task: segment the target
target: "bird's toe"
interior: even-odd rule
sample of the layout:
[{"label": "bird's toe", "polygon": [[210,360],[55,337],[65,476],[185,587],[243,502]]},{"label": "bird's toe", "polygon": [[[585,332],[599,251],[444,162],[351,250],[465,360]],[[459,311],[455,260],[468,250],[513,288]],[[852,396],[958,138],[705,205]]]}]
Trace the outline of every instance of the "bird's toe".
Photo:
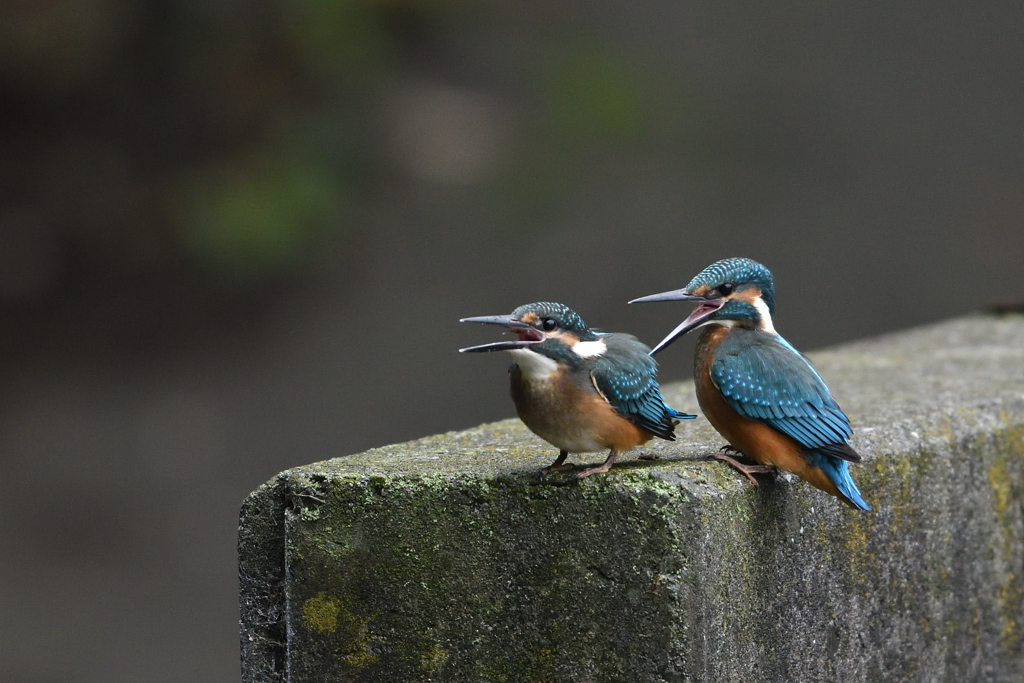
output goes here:
[{"label": "bird's toe", "polygon": [[576,474],[573,478],[576,482],[595,474],[601,474],[606,473],[610,470],[610,466],[602,465],[596,467],[588,468]]}]

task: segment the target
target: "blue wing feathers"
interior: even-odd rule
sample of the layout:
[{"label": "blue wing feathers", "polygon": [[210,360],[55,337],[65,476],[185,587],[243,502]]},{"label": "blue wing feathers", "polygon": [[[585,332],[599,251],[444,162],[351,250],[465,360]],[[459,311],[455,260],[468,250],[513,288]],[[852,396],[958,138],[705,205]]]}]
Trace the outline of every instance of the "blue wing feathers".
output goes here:
[{"label": "blue wing feathers", "polygon": [[671,409],[665,403],[656,380],[657,364],[647,353],[649,349],[629,334],[606,334],[601,337],[607,347],[607,351],[597,359],[591,373],[594,382],[600,392],[618,413],[639,427],[663,439],[674,440],[674,420],[689,419],[694,417]]},{"label": "blue wing feathers", "polygon": [[729,405],[743,416],[763,423],[792,438],[803,446],[809,464],[821,470],[836,486],[842,496],[861,511],[870,509],[850,475],[847,461],[859,462],[861,458],[848,444],[852,432],[849,420],[832,397],[823,380],[806,359],[781,337],[761,332],[729,336],[716,351],[711,370],[711,378]]},{"label": "blue wing feathers", "polygon": [[861,458],[847,444],[852,434],[848,418],[838,406],[821,378],[802,355],[780,337],[762,332],[753,332],[743,335],[732,335],[717,349],[711,369],[711,378],[731,407],[744,416],[764,423],[794,439],[809,450],[820,449],[829,456],[856,461]]}]

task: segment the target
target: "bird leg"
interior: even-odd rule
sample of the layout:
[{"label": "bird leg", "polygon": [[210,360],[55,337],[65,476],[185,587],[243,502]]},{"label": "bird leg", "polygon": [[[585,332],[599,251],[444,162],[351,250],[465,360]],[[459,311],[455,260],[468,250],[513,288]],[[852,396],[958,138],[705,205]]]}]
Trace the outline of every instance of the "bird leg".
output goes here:
[{"label": "bird leg", "polygon": [[773,466],[743,463],[727,454],[731,452],[735,453],[739,456],[746,458],[747,456],[731,445],[726,445],[720,449],[720,452],[711,456],[711,459],[718,460],[724,462],[743,474],[753,485],[757,486],[758,482],[752,475],[757,474],[770,473],[777,469]]},{"label": "bird leg", "polygon": [[594,474],[603,473],[607,473],[619,455],[619,450],[611,449],[604,463],[599,466],[586,469],[578,473],[574,476],[574,480],[579,481]]},{"label": "bird leg", "polygon": [[568,454],[566,450],[561,450],[557,459],[550,465],[541,469],[540,472],[542,476],[552,472],[563,471],[573,468],[572,464],[563,464]]}]

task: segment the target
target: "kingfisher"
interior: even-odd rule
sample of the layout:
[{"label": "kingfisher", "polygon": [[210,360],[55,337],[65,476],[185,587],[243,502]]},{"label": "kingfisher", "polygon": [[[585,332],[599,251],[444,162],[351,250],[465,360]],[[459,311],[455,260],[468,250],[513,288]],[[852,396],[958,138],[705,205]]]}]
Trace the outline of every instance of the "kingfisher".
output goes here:
[{"label": "kingfisher", "polygon": [[671,441],[675,439],[674,428],[678,421],[696,417],[672,409],[665,403],[656,380],[657,364],[649,354],[650,349],[632,335],[592,331],[576,312],[561,303],[537,302],[518,307],[509,315],[471,317],[459,321],[504,326],[518,338],[460,349],[461,353],[509,351],[514,360],[509,370],[512,398],[519,416],[529,429],[560,451],[556,461],[541,470],[542,474],[572,469],[565,461],[569,453],[609,451],[602,465],[581,470],[573,478],[577,480],[608,471],[621,453],[648,442],[654,436]]},{"label": "kingfisher", "polygon": [[[766,267],[748,258],[728,258],[712,264],[699,273],[685,288],[639,298],[630,302],[695,301],[699,305],[650,352],[654,355],[694,328],[703,327],[697,343],[694,362],[695,387],[700,408],[715,429],[730,443],[716,457],[742,472],[756,486],[757,482],[751,474],[772,471],[772,465],[797,475],[815,487],[837,497],[856,509],[870,510],[850,474],[848,464],[860,462],[862,457],[848,444],[852,434],[850,422],[811,363],[776,331],[773,322],[775,291],[772,275]],[[757,464],[746,464],[729,455],[730,451],[751,459]]]}]

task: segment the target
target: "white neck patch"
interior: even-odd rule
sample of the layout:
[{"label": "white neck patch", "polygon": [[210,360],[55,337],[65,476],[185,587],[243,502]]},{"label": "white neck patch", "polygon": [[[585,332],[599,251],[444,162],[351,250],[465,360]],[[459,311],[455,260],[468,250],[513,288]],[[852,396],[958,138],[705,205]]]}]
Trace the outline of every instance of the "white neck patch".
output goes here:
[{"label": "white neck patch", "polygon": [[607,350],[607,346],[603,340],[595,340],[597,341],[578,342],[571,347],[575,354],[582,358],[592,358],[601,356]]},{"label": "white neck patch", "polygon": [[533,381],[546,381],[559,369],[556,361],[527,348],[510,350],[525,379]]},{"label": "white neck patch", "polygon": [[758,296],[753,302],[753,305],[758,312],[761,318],[758,329],[762,331],[778,335],[773,325],[773,321],[768,306],[764,301],[762,297]]}]

